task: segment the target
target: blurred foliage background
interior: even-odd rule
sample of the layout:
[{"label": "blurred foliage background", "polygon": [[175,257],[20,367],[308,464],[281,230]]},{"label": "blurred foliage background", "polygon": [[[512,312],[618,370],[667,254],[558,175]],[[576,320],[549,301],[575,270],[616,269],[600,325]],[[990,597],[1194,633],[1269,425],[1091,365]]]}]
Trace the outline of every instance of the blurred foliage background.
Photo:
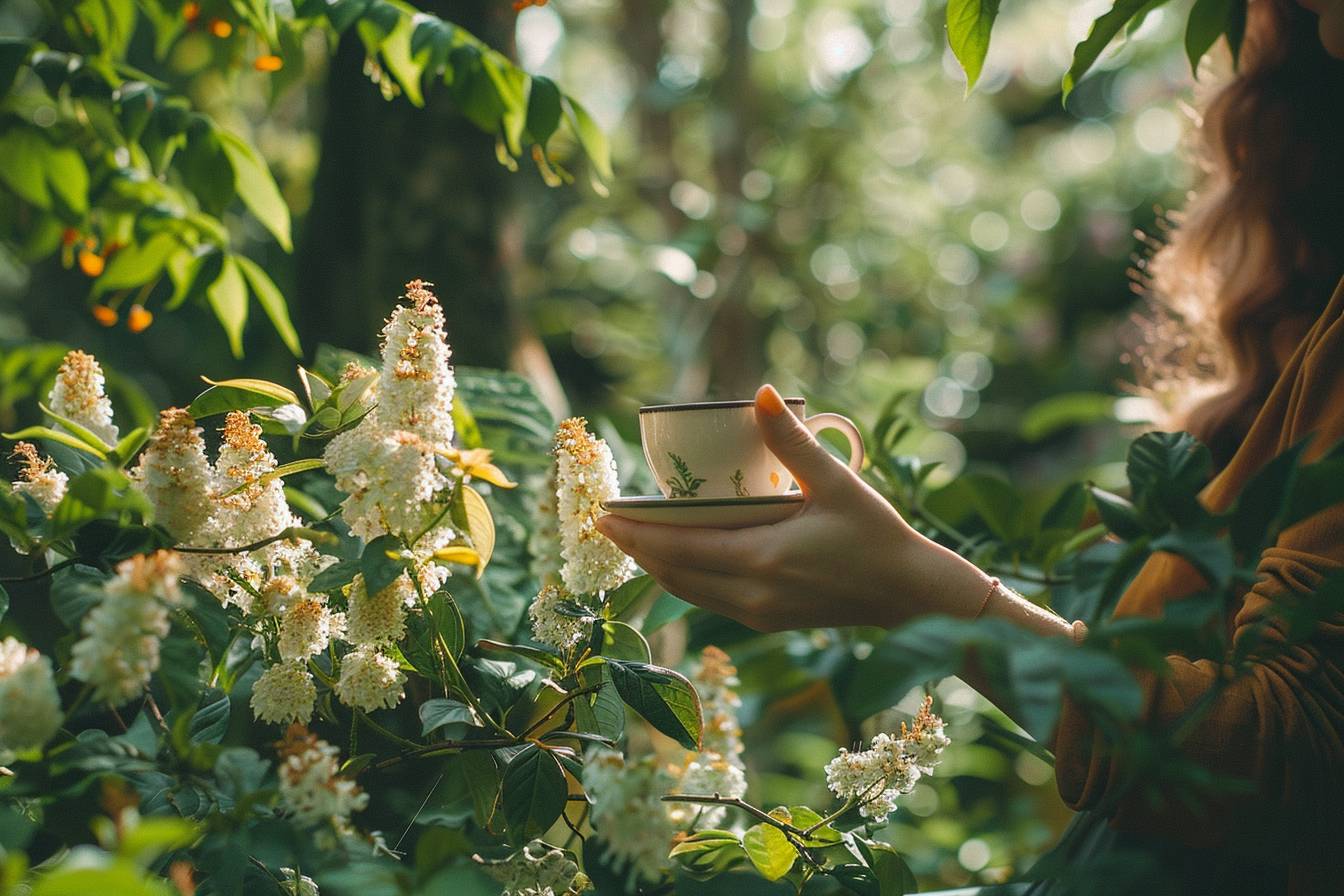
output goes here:
[{"label": "blurred foliage background", "polygon": [[[369,352],[403,282],[419,275],[439,285],[458,362],[516,369],[532,378],[554,411],[587,413],[605,433],[636,442],[634,408],[650,401],[742,396],[767,379],[870,424],[892,397],[903,396],[915,425],[903,448],[941,464],[935,483],[966,470],[1008,477],[1046,502],[1067,479],[1115,483],[1126,436],[1147,410],[1122,388],[1133,298],[1126,275],[1138,229],[1152,230],[1161,210],[1179,205],[1190,175],[1179,151],[1192,75],[1178,44],[1185,9],[1159,7],[1062,105],[1058,86],[1074,45],[1108,3],[1034,0],[1005,7],[979,84],[971,96],[946,44],[939,0],[561,0],[516,11],[504,0],[418,4],[454,21],[582,101],[611,139],[616,177],[553,187],[526,157],[513,173],[498,161],[494,138],[467,122],[442,84],[428,85],[423,109],[400,96],[351,30],[330,46],[322,33],[283,49],[283,69],[257,70],[258,35],[188,27],[161,61],[135,41],[129,58],[191,97],[196,107],[250,139],[267,159],[294,218],[294,254],[285,254],[255,219],[229,218],[242,246],[283,289],[307,357],[323,342]],[[0,425],[33,418],[61,353],[47,342],[92,350],[109,367],[121,412],[148,420],[155,406],[186,402],[200,390],[197,376],[253,375],[292,384],[294,359],[263,319],[249,324],[240,361],[207,307],[196,303],[163,315],[139,334],[92,317],[91,278],[56,259],[30,266],[6,250],[0,258]],[[1066,819],[1046,764],[983,733],[984,705],[965,685],[949,679],[940,691],[955,746],[939,778],[920,784],[889,832],[928,886],[1003,879],[1051,844]],[[842,729],[825,679],[848,647],[843,633],[751,636],[721,620],[695,616],[687,629],[668,628],[666,651],[719,642],[742,667],[750,778],[756,803],[805,803],[825,790],[819,772]],[[0,8],[0,34],[30,35],[42,19],[36,2],[12,0]],[[573,171],[586,165],[563,132],[551,149]],[[647,488],[632,452],[624,470]]]}]

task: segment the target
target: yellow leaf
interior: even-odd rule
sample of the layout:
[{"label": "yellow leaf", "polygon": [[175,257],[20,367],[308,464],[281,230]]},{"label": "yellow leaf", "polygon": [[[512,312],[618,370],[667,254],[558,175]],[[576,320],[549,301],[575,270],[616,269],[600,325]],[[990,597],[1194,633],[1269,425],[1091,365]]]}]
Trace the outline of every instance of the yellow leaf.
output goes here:
[{"label": "yellow leaf", "polygon": [[477,578],[481,576],[493,553],[496,537],[494,521],[488,506],[483,498],[469,486],[463,485],[462,490],[469,535],[473,545],[479,556],[477,567]]},{"label": "yellow leaf", "polygon": [[507,475],[492,463],[481,463],[466,468],[467,473],[473,478],[481,480],[500,488],[508,489],[516,487],[517,483],[508,479]]},{"label": "yellow leaf", "polygon": [[481,559],[479,554],[475,549],[465,546],[450,546],[435,551],[433,555],[436,560],[449,563],[458,563],[470,566],[479,566]]}]

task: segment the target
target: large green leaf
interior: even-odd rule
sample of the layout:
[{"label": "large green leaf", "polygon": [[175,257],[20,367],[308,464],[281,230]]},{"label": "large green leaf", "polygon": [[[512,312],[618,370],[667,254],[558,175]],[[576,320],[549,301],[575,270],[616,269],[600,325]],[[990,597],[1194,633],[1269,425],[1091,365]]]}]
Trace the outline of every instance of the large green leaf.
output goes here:
[{"label": "large green leaf", "polygon": [[514,756],[504,773],[502,785],[502,808],[510,840],[519,845],[542,835],[558,820],[566,805],[568,794],[568,786],[560,764],[552,753],[530,743]]},{"label": "large green leaf", "polygon": [[291,320],[285,298],[270,276],[254,260],[237,254],[235,258],[255,297],[286,346],[296,357],[301,356],[302,350],[298,335]]},{"label": "large green leaf", "polygon": [[227,156],[233,169],[235,189],[246,206],[272,234],[287,252],[292,250],[290,213],[270,171],[258,152],[239,136],[219,128],[217,132],[220,145]]},{"label": "large green leaf", "polygon": [[699,698],[689,681],[673,670],[640,662],[613,660],[607,662],[613,685],[624,702],[657,730],[675,740],[687,749],[699,750],[702,722]]},{"label": "large green leaf", "polygon": [[1064,77],[1062,87],[1065,100],[1086,73],[1094,64],[1109,44],[1125,27],[1130,20],[1144,10],[1151,0],[1116,0],[1111,9],[1094,21],[1086,38],[1075,47],[1072,64]]},{"label": "large green leaf", "polygon": [[1195,0],[1188,17],[1184,40],[1185,47],[1192,73],[1197,76],[1200,61],[1226,29],[1231,5],[1240,3],[1244,6],[1244,0]]},{"label": "large green leaf", "polygon": [[980,75],[989,45],[993,26],[999,11],[999,0],[949,0],[946,11],[946,23],[950,47],[964,70],[967,78],[967,92],[973,89]]},{"label": "large green leaf", "polygon": [[238,358],[243,356],[242,337],[247,319],[247,290],[242,274],[233,256],[224,255],[217,279],[206,288],[207,299],[224,329],[233,355]]},{"label": "large green leaf", "polygon": [[782,831],[772,825],[762,822],[748,829],[742,837],[742,846],[751,862],[762,876],[771,881],[776,881],[788,874],[798,856],[798,852]]}]

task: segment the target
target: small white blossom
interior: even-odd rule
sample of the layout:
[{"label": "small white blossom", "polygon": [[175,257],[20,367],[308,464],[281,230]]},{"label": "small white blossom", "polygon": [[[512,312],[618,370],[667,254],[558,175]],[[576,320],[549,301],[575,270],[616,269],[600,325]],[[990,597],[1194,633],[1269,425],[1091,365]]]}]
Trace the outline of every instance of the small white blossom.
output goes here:
[{"label": "small white blossom", "polygon": [[282,618],[291,607],[306,597],[306,593],[303,587],[295,577],[287,575],[275,575],[260,586],[261,606],[257,608],[260,613],[266,613]]},{"label": "small white blossom", "polygon": [[539,642],[556,648],[562,651],[567,651],[588,637],[592,630],[596,614],[574,616],[560,610],[559,604],[563,602],[582,605],[573,595],[559,585],[544,585],[528,610],[534,638]]},{"label": "small white blossom", "polygon": [[371,647],[359,647],[346,654],[341,661],[340,677],[335,687],[336,696],[346,705],[368,712],[382,708],[393,708],[398,705],[404,696],[405,675],[401,672],[396,661]]},{"label": "small white blossom", "polygon": [[825,768],[828,787],[838,798],[857,801],[861,815],[878,822],[884,821],[895,808],[898,797],[909,793],[922,775],[931,772],[939,761],[939,754],[949,741],[943,734],[943,721],[931,712],[932,698],[925,699],[911,729],[902,724],[901,737],[879,732],[872,740],[869,749],[856,752],[841,749],[838,755]]},{"label": "small white blossom", "polygon": [[375,646],[396,643],[406,634],[406,607],[415,600],[415,588],[407,575],[401,575],[375,595],[368,594],[362,575],[356,575],[350,586],[345,640],[356,646]]},{"label": "small white blossom", "polygon": [[324,453],[324,460],[339,489],[347,495],[341,506],[343,518],[356,536],[371,540],[385,533],[417,535],[427,522],[427,505],[449,480],[439,471],[432,445],[414,433],[400,430],[390,431],[381,429],[371,415],[354,428],[334,437]]},{"label": "small white blossom", "polygon": [[535,840],[503,860],[488,862],[475,858],[483,865],[483,870],[503,886],[501,896],[571,896],[589,888],[589,880],[579,870],[578,865],[566,851]]},{"label": "small white blossom", "polygon": [[159,424],[132,476],[155,510],[155,520],[183,544],[190,544],[205,531],[213,510],[213,471],[206,457],[201,431],[187,411],[179,408],[169,408],[160,412]]},{"label": "small white blossom", "polygon": [[280,802],[301,824],[314,825],[329,823],[341,831],[348,827],[350,813],[364,809],[369,799],[353,781],[339,774],[339,749],[310,733],[302,725],[291,725],[279,749],[281,761],[278,771]]},{"label": "small white blossom", "polygon": [[734,764],[741,764],[740,755],[743,751],[742,733],[738,717],[741,701],[734,688],[738,685],[737,670],[726,653],[711,645],[703,649],[698,663],[692,668],[690,679],[701,701],[703,725],[701,746],[705,752],[720,754]]},{"label": "small white blossom", "polygon": [[315,881],[292,868],[283,867],[279,870],[283,876],[280,886],[286,896],[319,896],[319,888]]},{"label": "small white blossom", "polygon": [[112,406],[104,390],[105,378],[101,367],[93,356],[82,351],[72,350],[66,354],[58,370],[49,398],[51,411],[88,429],[109,445],[116,445],[120,433],[113,422]]},{"label": "small white blossom", "polygon": [[311,674],[301,661],[280,662],[266,668],[254,684],[250,702],[255,718],[261,721],[282,724],[295,722],[305,723],[311,719],[316,696],[316,688]]},{"label": "small white blossom", "polygon": [[6,637],[0,644],[0,751],[18,751],[41,746],[55,734],[63,720],[62,707],[55,683],[50,659],[12,637]]},{"label": "small white blossom", "polygon": [[322,597],[308,596],[291,604],[282,616],[277,646],[282,659],[288,660],[303,661],[326,650],[333,637],[338,637],[344,629],[345,617],[332,612]]},{"label": "small white blossom", "polygon": [[179,562],[176,553],[160,551],[150,555],[139,555],[122,562],[117,568],[117,575],[104,585],[102,599],[84,618],[81,628],[83,636],[74,646],[72,652],[72,675],[94,686],[95,700],[119,705],[141,694],[159,665],[159,643],[169,630],[169,607],[180,603],[178,583]]},{"label": "small white blossom", "polygon": [[558,427],[555,438],[557,509],[563,565],[560,573],[566,587],[574,594],[600,594],[614,589],[634,575],[634,564],[619,548],[596,529],[596,520],[604,514],[600,502],[620,496],[615,462],[605,440],[596,438],[587,431],[585,418],[575,417],[563,421]]},{"label": "small white blossom", "polygon": [[219,453],[214,466],[215,479],[216,531],[217,546],[236,547],[273,537],[297,522],[285,499],[282,480],[275,478],[265,482],[260,481],[276,469],[277,461],[261,437],[261,426],[252,423],[245,412],[233,411],[226,416]]},{"label": "small white blossom", "polygon": [[630,886],[640,879],[654,880],[660,877],[668,865],[668,854],[675,832],[661,797],[672,789],[676,779],[650,755],[628,764],[620,753],[613,750],[599,749],[588,753],[583,770],[583,784],[592,801],[590,820],[596,834],[604,841],[614,870],[625,873]]},{"label": "small white blossom", "polygon": [[382,429],[412,432],[434,446],[449,446],[453,437],[452,402],[456,384],[450,362],[451,354],[444,331],[444,317],[438,300],[427,288],[432,285],[418,279],[406,284],[406,298],[410,304],[397,306],[383,330],[382,360],[377,407],[374,412]]},{"label": "small white blossom", "polygon": [[30,495],[46,515],[50,515],[64,496],[68,485],[68,476],[56,468],[52,460],[39,454],[35,445],[20,440],[15,446],[13,456],[19,463],[19,480],[13,483],[13,492]]},{"label": "small white blossom", "polygon": [[[706,795],[717,795],[728,798],[741,798],[746,794],[747,782],[743,770],[722,755],[711,753],[701,753],[687,764],[673,792],[683,794]],[[727,807],[723,806],[668,802],[667,806],[670,819],[675,826],[682,827],[694,822],[698,828],[720,828],[727,816]]]}]

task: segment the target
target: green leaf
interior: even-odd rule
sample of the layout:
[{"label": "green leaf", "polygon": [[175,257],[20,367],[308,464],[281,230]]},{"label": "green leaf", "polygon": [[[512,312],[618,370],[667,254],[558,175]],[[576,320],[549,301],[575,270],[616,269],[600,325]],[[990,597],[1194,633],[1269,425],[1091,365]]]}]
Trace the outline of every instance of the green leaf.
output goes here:
[{"label": "green leaf", "polygon": [[257,407],[273,408],[288,404],[298,404],[300,398],[287,388],[265,380],[250,378],[238,378],[216,381],[201,377],[211,387],[196,397],[188,407],[188,412],[197,420],[235,410],[245,410]]},{"label": "green leaf", "polygon": [[51,192],[77,220],[88,213],[88,194],[90,178],[88,168],[79,152],[71,146],[57,146],[50,149],[43,157],[43,164],[46,180]]},{"label": "green leaf", "polygon": [[748,857],[737,835],[730,831],[709,829],[693,832],[677,843],[668,855],[690,873],[701,879],[715,876],[723,873]]},{"label": "green leaf", "polygon": [[772,825],[762,822],[748,829],[742,837],[742,845],[750,861],[761,875],[770,881],[776,881],[788,874],[798,856],[797,851],[782,831]]},{"label": "green leaf", "polygon": [[1284,512],[1294,491],[1300,461],[1307,444],[1304,440],[1293,446],[1263,466],[1243,487],[1230,514],[1229,534],[1236,549],[1248,555],[1257,553],[1277,535]]},{"label": "green leaf", "polygon": [[329,592],[339,590],[351,582],[361,569],[361,562],[357,560],[343,560],[325,568],[314,577],[307,587],[310,592]]},{"label": "green leaf", "polygon": [[878,896],[904,896],[904,894],[918,892],[918,881],[898,852],[888,844],[855,836],[855,842],[872,872],[878,887]]},{"label": "green leaf", "polygon": [[21,68],[37,44],[32,40],[7,36],[0,38],[0,99],[8,94]]},{"label": "green leaf", "polygon": [[165,853],[190,846],[201,833],[197,825],[185,819],[161,816],[140,819],[132,826],[127,827],[117,848],[117,853],[141,866],[148,866]]},{"label": "green leaf", "polygon": [[222,129],[217,129],[218,139],[233,168],[235,189],[246,206],[272,234],[286,252],[292,251],[290,212],[270,171],[255,149],[237,135]]},{"label": "green leaf", "polygon": [[1191,525],[1206,515],[1197,501],[1198,493],[1211,476],[1212,461],[1209,449],[1188,433],[1149,432],[1142,435],[1131,444],[1127,455],[1126,470],[1131,487],[1132,499],[1142,516],[1148,519],[1168,519],[1181,525]]},{"label": "green leaf", "polygon": [[461,701],[442,698],[433,698],[420,705],[419,716],[422,726],[422,735],[427,736],[437,729],[449,725],[476,725],[479,721],[471,707]]},{"label": "green leaf", "polygon": [[0,137],[0,159],[5,160],[0,166],[0,180],[21,198],[38,207],[45,209],[50,207],[51,201],[43,160],[51,145],[37,130],[25,127],[11,128]]},{"label": "green leaf", "polygon": [[1032,405],[1022,417],[1019,430],[1023,438],[1031,442],[1038,442],[1069,428],[1087,425],[1114,419],[1115,396],[1096,392],[1071,392],[1052,396]]},{"label": "green leaf", "polygon": [[610,659],[614,659],[647,663],[651,660],[651,651],[648,643],[640,632],[624,622],[608,620],[601,623],[602,640],[600,654]]},{"label": "green leaf", "polygon": [[687,749],[699,750],[702,722],[699,698],[689,681],[673,670],[644,663],[610,659],[607,663],[613,685],[624,702],[657,730],[675,740]]},{"label": "green leaf", "polygon": [[1112,533],[1130,542],[1144,533],[1144,526],[1133,503],[1126,498],[1096,487],[1090,487],[1089,490],[1102,521]]},{"label": "green leaf", "polygon": [[954,54],[962,66],[967,78],[967,94],[975,86],[982,69],[989,45],[993,26],[999,11],[999,0],[949,0],[946,12],[946,21],[949,43]]},{"label": "green leaf", "polygon": [[210,688],[205,692],[201,706],[192,717],[188,730],[191,742],[217,744],[221,742],[228,728],[230,713],[230,701],[228,695],[220,688]]},{"label": "green leaf", "polygon": [[247,292],[243,277],[233,256],[227,254],[222,260],[219,276],[206,290],[207,300],[225,331],[233,354],[237,359],[243,357],[242,336],[247,318]]},{"label": "green leaf", "polygon": [[103,273],[95,280],[94,295],[101,295],[109,291],[139,286],[157,277],[163,269],[170,254],[182,247],[176,237],[166,232],[159,232],[145,241],[124,246],[113,255]]},{"label": "green leaf", "polygon": [[1115,36],[1119,34],[1129,20],[1144,10],[1150,0],[1116,0],[1111,9],[1094,21],[1086,38],[1075,47],[1072,64],[1064,78],[1062,86],[1065,101],[1081,79],[1094,64]]},{"label": "green leaf", "polygon": [[1213,532],[1183,529],[1177,529],[1154,539],[1151,546],[1154,551],[1162,551],[1176,554],[1191,563],[1216,588],[1223,588],[1228,584],[1235,569],[1235,561],[1232,544],[1225,538]]},{"label": "green leaf", "polygon": [[[606,136],[583,107],[570,97],[564,97],[563,106],[568,120],[578,138],[596,173],[602,180],[611,181],[614,177],[611,163],[610,146]],[[595,187],[602,193],[606,192],[595,182]]]},{"label": "green leaf", "polygon": [[1184,39],[1184,43],[1192,74],[1197,77],[1200,61],[1224,31],[1228,19],[1230,6],[1244,0],[1195,0],[1188,18]]},{"label": "green leaf", "polygon": [[6,589],[0,584],[0,620],[2,620],[10,605],[10,598]]},{"label": "green leaf", "polygon": [[502,807],[510,841],[520,845],[543,835],[559,818],[566,806],[568,789],[564,773],[559,763],[551,753],[530,743],[514,756],[504,773],[502,785]]},{"label": "green leaf", "polygon": [[31,896],[87,896],[94,893],[121,896],[174,896],[178,892],[162,878],[154,877],[128,861],[123,860],[103,867],[59,867],[39,877],[31,891]]},{"label": "green leaf", "polygon": [[650,635],[660,628],[687,615],[694,610],[695,606],[669,593],[664,592],[656,599],[645,618],[641,627],[644,633]]},{"label": "green leaf", "polygon": [[545,667],[557,673],[564,673],[565,665],[563,659],[551,652],[538,648],[525,645],[510,644],[487,639],[483,639],[476,642],[477,649],[510,653],[529,660]]},{"label": "green leaf", "polygon": [[455,762],[462,766],[472,800],[475,817],[478,825],[488,829],[494,815],[496,806],[500,798],[501,778],[498,764],[493,753],[485,750],[467,750],[456,757]]},{"label": "green leaf", "polygon": [[408,561],[403,558],[401,541],[394,535],[383,535],[368,543],[361,556],[361,568],[367,593],[372,596],[381,592],[408,569]]},{"label": "green leaf", "polygon": [[106,451],[95,447],[84,439],[70,433],[43,426],[31,426],[12,433],[0,433],[3,438],[16,441],[23,440],[40,439],[52,441],[93,455],[101,459],[106,457]]},{"label": "green leaf", "polygon": [[254,295],[284,343],[293,355],[297,357],[303,355],[298,335],[290,318],[285,298],[269,275],[254,261],[242,255],[234,255],[236,260]]},{"label": "green leaf", "polygon": [[657,584],[649,575],[639,575],[627,581],[608,594],[607,598],[602,608],[602,615],[609,619],[618,619],[629,610]]},{"label": "green leaf", "polygon": [[561,97],[560,91],[553,81],[541,76],[532,76],[529,90],[526,117],[526,130],[531,139],[544,148],[547,143],[558,127],[562,116]]}]

